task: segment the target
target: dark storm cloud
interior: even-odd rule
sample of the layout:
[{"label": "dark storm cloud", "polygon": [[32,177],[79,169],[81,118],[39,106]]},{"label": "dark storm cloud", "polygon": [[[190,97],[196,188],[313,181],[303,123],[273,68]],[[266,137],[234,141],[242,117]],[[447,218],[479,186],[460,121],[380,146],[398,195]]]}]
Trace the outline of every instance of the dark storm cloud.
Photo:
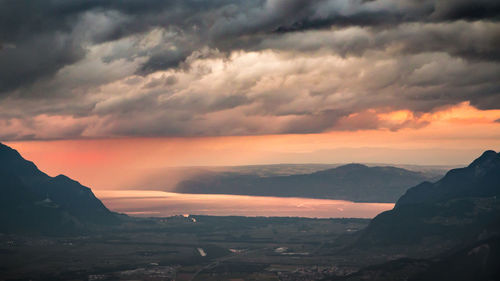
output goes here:
[{"label": "dark storm cloud", "polygon": [[326,110],[318,113],[302,115],[301,117],[286,125],[286,126],[283,130],[284,133],[298,134],[311,133],[323,132],[328,130],[332,128],[334,124],[338,122],[341,117],[348,114],[345,112],[334,110]]},{"label": "dark storm cloud", "polygon": [[[46,126],[57,121],[61,137],[88,135],[233,135],[272,133],[306,133],[341,130],[412,127],[424,126],[426,122],[412,121],[396,125],[383,123],[375,114],[365,111],[372,108],[409,109],[417,114],[466,101],[480,109],[500,109],[500,2],[493,0],[372,0],[257,0],[253,1],[207,0],[0,0],[0,122],[5,128]],[[12,139],[26,137],[6,130],[2,135]],[[321,65],[325,59],[332,65]],[[331,57],[343,59],[341,63]]]},{"label": "dark storm cloud", "polygon": [[[355,25],[364,26],[386,26],[406,22],[440,22],[458,20],[479,20],[484,19],[496,21],[500,19],[500,3],[497,1],[483,0],[475,1],[461,0],[443,1],[353,1],[348,4],[356,7],[355,11],[346,11],[343,13],[338,9],[328,9],[341,1],[324,1],[331,3],[332,6],[318,4],[314,0],[312,5],[316,5],[316,11],[323,7],[326,8],[323,16],[311,16],[300,18],[288,25],[282,25],[275,29],[276,32],[286,32],[306,30],[322,28],[328,28],[333,25],[340,26],[351,26]],[[370,6],[370,9],[363,9],[363,6]]]},{"label": "dark storm cloud", "polygon": [[[427,52],[445,52],[451,55],[470,59],[491,61],[492,60],[500,60],[500,50],[496,46],[500,45],[500,25],[488,22],[469,22],[459,21],[450,23],[406,24],[389,29],[378,30],[370,29],[358,29],[351,33],[349,38],[338,38],[344,31],[338,32],[337,37],[335,32],[322,33],[306,35],[292,34],[276,38],[272,38],[262,43],[266,47],[288,49],[296,49],[306,51],[313,51],[325,47],[326,40],[329,48],[342,55],[361,55],[368,50],[381,50],[390,48],[395,46],[397,51],[408,54],[415,54]],[[298,41],[299,36],[311,40]],[[292,47],[290,41],[297,41]]]},{"label": "dark storm cloud", "polygon": [[461,19],[472,20],[486,19],[495,20],[500,20],[500,3],[497,1],[480,0],[476,1],[460,0],[455,0],[453,1],[438,1],[435,6],[435,11],[431,14],[432,18],[436,19],[449,20],[457,20]]},{"label": "dark storm cloud", "polygon": [[[437,22],[463,19],[468,20],[498,20],[500,5],[499,1],[467,1],[463,0],[443,1],[349,1],[345,0],[335,1],[320,0],[316,1],[300,0],[265,1],[239,1],[217,0],[213,1],[183,0],[162,1],[158,0],[139,1],[127,0],[123,1],[73,0],[64,1],[52,0],[8,0],[0,2],[0,41],[2,45],[9,44],[17,47],[7,50],[3,48],[0,54],[0,91],[11,90],[44,77],[49,77],[64,66],[84,58],[86,45],[116,40],[135,34],[139,34],[156,27],[177,30],[178,34],[171,44],[177,48],[167,50],[160,48],[150,50],[151,56],[137,71],[143,74],[179,66],[192,52],[203,46],[218,48],[223,51],[229,51],[236,48],[247,49],[258,43],[264,35],[277,31],[281,32],[328,27],[359,25],[363,26],[390,25],[406,22]],[[85,16],[93,13],[109,17],[107,21],[79,34],[74,32],[80,24],[85,24]],[[458,50],[453,55],[470,55],[468,50]],[[489,53],[474,54],[471,56],[489,59]],[[446,43],[446,38],[439,40],[433,44]],[[84,25],[77,29],[80,32],[88,27]],[[498,59],[498,52],[494,52],[493,56]]]},{"label": "dark storm cloud", "polygon": [[75,62],[83,58],[85,54],[85,50],[79,45],[67,34],[45,34],[43,35],[37,35],[31,38],[27,38],[22,41],[16,41],[16,46],[9,48],[3,48],[0,52],[0,92],[17,88],[33,82],[41,78],[50,77],[58,70],[64,66]]}]

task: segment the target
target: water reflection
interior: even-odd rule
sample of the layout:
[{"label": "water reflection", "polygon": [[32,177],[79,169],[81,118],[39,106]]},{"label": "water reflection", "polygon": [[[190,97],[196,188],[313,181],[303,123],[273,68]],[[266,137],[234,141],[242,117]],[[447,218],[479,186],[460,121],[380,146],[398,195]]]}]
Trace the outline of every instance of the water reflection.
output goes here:
[{"label": "water reflection", "polygon": [[382,203],[357,203],[348,201],[338,200],[268,197],[232,195],[195,194],[184,194],[156,191],[132,190],[95,190],[96,196],[100,198],[107,207],[114,211],[120,212],[135,216],[153,216],[157,217],[188,214],[224,216],[228,215],[243,216],[290,216],[324,218],[352,217],[371,218],[379,213],[393,208],[394,204]]}]

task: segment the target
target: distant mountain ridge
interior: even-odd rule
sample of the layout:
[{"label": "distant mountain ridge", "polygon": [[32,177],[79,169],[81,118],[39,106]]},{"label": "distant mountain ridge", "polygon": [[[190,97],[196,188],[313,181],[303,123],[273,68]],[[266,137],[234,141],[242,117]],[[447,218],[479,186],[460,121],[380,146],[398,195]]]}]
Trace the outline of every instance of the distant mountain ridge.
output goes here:
[{"label": "distant mountain ridge", "polygon": [[256,175],[224,174],[211,174],[203,175],[182,181],[177,185],[175,191],[182,193],[250,195],[261,196],[298,197],[345,200],[360,202],[384,202],[393,203],[410,187],[430,178],[423,173],[411,171],[405,169],[387,166],[383,167],[371,167],[361,164],[348,164],[334,168],[315,172],[308,174],[302,174],[283,176],[260,177]]},{"label": "distant mountain ridge", "polygon": [[51,177],[39,170],[34,163],[26,160],[15,150],[5,145],[0,143],[0,191],[2,195],[0,199],[0,232],[20,232],[49,234],[75,231],[89,225],[100,225],[116,223],[118,219],[115,214],[107,209],[100,200],[96,198],[90,189],[63,175]]}]

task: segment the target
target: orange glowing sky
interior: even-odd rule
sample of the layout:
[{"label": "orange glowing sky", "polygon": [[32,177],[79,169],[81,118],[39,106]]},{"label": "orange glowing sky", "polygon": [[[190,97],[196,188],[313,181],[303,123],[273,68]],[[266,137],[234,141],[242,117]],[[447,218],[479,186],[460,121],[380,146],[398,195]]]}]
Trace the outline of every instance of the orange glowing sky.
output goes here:
[{"label": "orange glowing sky", "polygon": [[[386,129],[347,131],[338,131],[315,134],[300,134],[212,137],[170,138],[163,137],[153,138],[82,139],[74,140],[34,141],[16,141],[5,143],[16,149],[26,158],[36,163],[40,169],[51,175],[65,174],[88,186],[99,189],[131,188],[148,183],[148,178],[161,176],[168,167],[185,166],[211,166],[283,163],[345,163],[350,162],[437,165],[457,165],[466,164],[486,149],[500,150],[500,123],[496,122],[500,117],[500,110],[477,110],[465,102],[456,106],[417,116],[408,111],[401,111],[377,113],[379,119],[393,126],[406,122],[413,122],[421,125],[394,130]],[[357,117],[352,115],[346,119]]]}]

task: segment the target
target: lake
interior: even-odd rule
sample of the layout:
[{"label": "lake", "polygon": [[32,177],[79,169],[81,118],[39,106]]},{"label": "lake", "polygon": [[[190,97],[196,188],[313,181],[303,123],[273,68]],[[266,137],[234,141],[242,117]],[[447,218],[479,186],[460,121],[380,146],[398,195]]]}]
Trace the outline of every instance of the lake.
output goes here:
[{"label": "lake", "polygon": [[321,218],[372,218],[381,212],[392,209],[395,205],[391,203],[359,203],[341,200],[272,197],[258,196],[225,195],[211,194],[185,194],[157,191],[133,190],[93,190],[97,197],[111,210],[134,216],[149,217],[160,217],[189,214],[193,215],[236,216],[275,216]]}]

